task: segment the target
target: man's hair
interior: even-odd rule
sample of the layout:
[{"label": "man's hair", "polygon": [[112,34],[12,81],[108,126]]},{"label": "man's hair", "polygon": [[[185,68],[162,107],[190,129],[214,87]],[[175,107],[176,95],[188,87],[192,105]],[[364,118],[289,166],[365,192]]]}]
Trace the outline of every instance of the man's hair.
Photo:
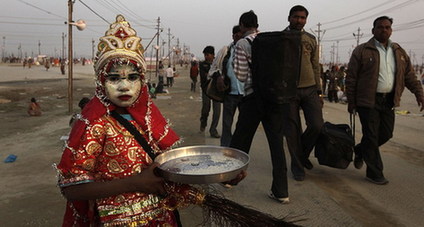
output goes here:
[{"label": "man's hair", "polygon": [[203,51],[203,54],[213,54],[214,56],[214,47],[212,46],[206,46]]},{"label": "man's hair", "polygon": [[376,18],[373,23],[373,28],[375,28],[377,22],[381,20],[386,20],[390,21],[391,24],[393,24],[393,18],[391,18],[387,16],[383,16]]},{"label": "man's hair", "polygon": [[307,17],[308,17],[309,13],[307,9],[304,6],[300,5],[295,5],[297,6],[293,6],[290,10],[289,13],[289,17],[293,15],[294,13],[299,11],[303,11],[305,12]]},{"label": "man's hair", "polygon": [[257,28],[258,26],[258,22],[257,15],[253,12],[255,11],[251,10],[250,11],[243,13],[240,17],[239,21],[239,25],[243,24],[244,27],[249,28]]},{"label": "man's hair", "polygon": [[235,25],[232,30],[232,33],[233,35],[241,31],[240,28],[240,26],[239,25]]}]

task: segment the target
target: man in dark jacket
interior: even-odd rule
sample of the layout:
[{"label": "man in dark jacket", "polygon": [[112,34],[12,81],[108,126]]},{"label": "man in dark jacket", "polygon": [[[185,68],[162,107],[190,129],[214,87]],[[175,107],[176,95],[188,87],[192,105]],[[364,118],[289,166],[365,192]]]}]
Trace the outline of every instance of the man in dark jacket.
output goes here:
[{"label": "man in dark jacket", "polygon": [[372,32],[373,38],[367,42],[356,47],[352,54],[348,67],[346,82],[346,93],[348,101],[348,112],[353,113],[358,112],[362,127],[363,136],[360,143],[355,148],[355,155],[354,164],[356,168],[361,169],[364,160],[367,165],[366,175],[366,179],[371,182],[380,185],[387,184],[388,180],[383,176],[383,164],[380,154],[379,147],[388,141],[393,136],[395,114],[393,109],[399,105],[400,99],[405,86],[415,95],[418,104],[423,111],[424,98],[422,86],[416,76],[409,57],[399,44],[393,42],[389,39],[391,35],[393,19],[386,16],[385,15],[374,20]]}]

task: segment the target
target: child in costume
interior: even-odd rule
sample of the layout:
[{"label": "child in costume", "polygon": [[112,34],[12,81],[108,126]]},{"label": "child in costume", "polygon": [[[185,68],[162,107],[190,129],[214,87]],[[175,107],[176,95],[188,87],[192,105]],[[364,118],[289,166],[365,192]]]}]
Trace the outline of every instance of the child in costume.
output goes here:
[{"label": "child in costume", "polygon": [[179,142],[179,138],[171,128],[149,97],[147,86],[144,82],[144,75],[146,68],[141,40],[122,15],[118,15],[115,22],[100,40],[94,68],[97,76],[95,97],[82,109],[81,117],[75,122],[61,160],[57,167],[59,172],[59,185],[64,196],[68,199],[63,226],[80,226],[99,225],[112,226],[116,225],[147,226],[176,226],[176,221],[172,211],[177,207],[199,203],[203,195],[195,189],[187,185],[178,185],[164,182],[162,178],[156,176],[153,171],[157,165],[126,128],[119,124],[115,118],[110,115],[113,110],[128,120],[143,136],[155,154],[168,150]]},{"label": "child in costume", "polygon": [[[178,144],[179,139],[150,98],[147,86],[144,82],[144,75],[146,68],[141,40],[122,15],[118,15],[108,31],[100,40],[94,66],[97,78],[95,95],[83,109],[72,129],[60,162],[57,166],[59,178],[58,184],[67,202],[63,226],[178,226],[175,210],[193,204],[201,205],[209,217],[220,226],[295,226],[284,221],[245,207],[216,195],[208,194],[190,185],[165,182],[163,178],[156,176],[154,170],[159,164],[153,162],[155,155],[165,152]],[[236,184],[245,177],[246,173],[242,172],[229,184]],[[143,145],[139,138],[140,134],[148,145]],[[132,126],[121,124],[123,119]]]}]

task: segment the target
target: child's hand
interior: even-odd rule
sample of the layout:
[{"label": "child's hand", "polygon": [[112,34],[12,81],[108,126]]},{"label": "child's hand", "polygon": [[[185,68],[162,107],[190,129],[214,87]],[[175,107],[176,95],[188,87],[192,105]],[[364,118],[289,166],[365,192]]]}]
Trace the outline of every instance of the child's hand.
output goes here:
[{"label": "child's hand", "polygon": [[166,195],[166,191],[164,187],[164,179],[155,175],[155,168],[156,168],[161,164],[157,163],[154,163],[145,169],[139,174],[134,177],[135,178],[134,183],[136,187],[139,192],[155,194],[162,195]]}]

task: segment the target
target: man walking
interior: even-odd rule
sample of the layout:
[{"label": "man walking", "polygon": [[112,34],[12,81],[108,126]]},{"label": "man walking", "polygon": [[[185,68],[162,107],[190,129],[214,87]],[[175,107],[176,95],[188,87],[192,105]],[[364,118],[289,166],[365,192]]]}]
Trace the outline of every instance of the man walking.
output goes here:
[{"label": "man walking", "polygon": [[214,46],[206,46],[203,51],[204,56],[205,60],[200,62],[199,67],[200,83],[202,90],[202,105],[200,123],[200,132],[204,132],[207,125],[207,121],[212,103],[213,112],[211,125],[209,130],[211,137],[216,138],[220,138],[220,135],[218,134],[217,127],[219,120],[221,109],[221,103],[210,99],[206,94],[208,77],[208,73],[215,56],[214,50]]},{"label": "man walking", "polygon": [[[310,169],[313,167],[308,158],[316,142],[323,124],[322,105],[322,98],[320,98],[322,91],[320,79],[320,69],[317,43],[315,37],[303,30],[306,23],[309,12],[306,8],[300,5],[297,5],[291,8],[288,18],[289,24],[285,31],[301,32],[302,49],[300,77],[299,78],[296,97],[290,101],[290,108],[287,114],[288,121],[285,128],[285,134],[291,157],[291,169],[294,179],[298,181],[303,181],[305,176],[304,167]],[[300,116],[300,108],[302,108],[306,124],[306,130],[302,132]]]},{"label": "man walking", "polygon": [[[222,132],[220,144],[219,145],[229,147],[232,136],[232,128],[234,115],[236,111],[239,106],[244,93],[244,88],[243,83],[239,81],[236,77],[234,73],[233,64],[234,53],[235,49],[235,45],[242,35],[239,25],[233,27],[232,34],[233,42],[228,46],[223,47],[218,54],[215,60],[220,59],[221,57],[218,55],[223,55],[222,57],[222,61],[218,61],[223,65],[220,66],[222,78],[227,77],[230,82],[229,92],[224,97],[223,104],[222,127]],[[224,81],[225,79],[220,80]]]},{"label": "man walking", "polygon": [[[252,77],[252,71],[250,67],[252,60],[251,44],[255,38],[258,32],[257,30],[258,26],[257,16],[252,10],[242,14],[239,20],[239,26],[244,38],[239,40],[236,44],[235,49],[235,54],[233,62],[234,66],[234,72],[237,78],[244,83],[244,95],[241,102],[239,110],[239,115],[235,131],[231,140],[230,147],[236,148],[248,153],[250,149],[253,138],[259,124],[262,122],[266,135],[271,155],[272,167],[272,175],[273,177],[271,189],[268,195],[271,198],[281,203],[285,204],[289,203],[288,191],[286,162],[283,147],[282,123],[283,113],[283,106],[271,103],[267,103],[268,99],[259,101],[260,95],[253,90]],[[257,105],[262,101],[265,103],[261,106]]]},{"label": "man walking", "polygon": [[355,155],[354,164],[356,168],[361,169],[364,160],[367,166],[366,173],[366,179],[371,182],[380,185],[388,184],[388,182],[383,173],[383,164],[380,153],[379,147],[387,142],[393,135],[395,115],[394,108],[399,106],[400,98],[405,87],[407,87],[416,97],[417,103],[421,107],[420,112],[424,109],[424,99],[422,86],[416,76],[409,57],[400,45],[391,41],[392,27],[393,19],[386,16],[382,16],[374,20],[372,31],[373,37],[366,43],[362,44],[355,48],[349,62],[346,80],[346,92],[348,103],[348,112],[353,113],[358,112],[362,127],[362,137],[361,141],[355,148]]}]

